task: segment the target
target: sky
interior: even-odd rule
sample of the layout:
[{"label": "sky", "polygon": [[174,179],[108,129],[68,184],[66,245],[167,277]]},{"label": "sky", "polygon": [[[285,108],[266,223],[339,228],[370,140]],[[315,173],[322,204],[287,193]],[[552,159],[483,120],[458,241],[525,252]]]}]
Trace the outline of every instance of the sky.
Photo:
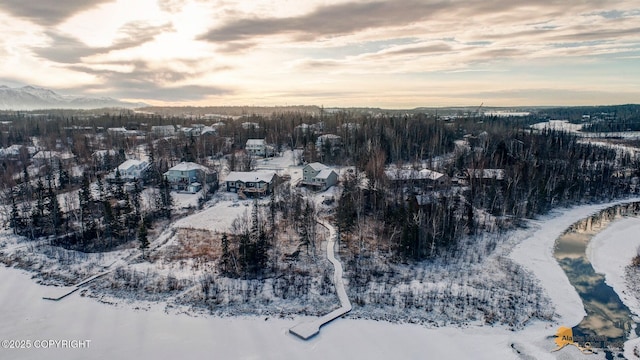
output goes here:
[{"label": "sky", "polygon": [[320,105],[327,107],[354,107],[411,108],[423,106],[474,106],[588,105],[640,103],[640,3],[636,0],[423,0],[370,1],[340,0],[239,0],[93,0],[1,0],[0,15],[0,84],[11,86],[34,85],[53,89],[65,94],[103,96],[158,105],[251,105],[255,106]]}]

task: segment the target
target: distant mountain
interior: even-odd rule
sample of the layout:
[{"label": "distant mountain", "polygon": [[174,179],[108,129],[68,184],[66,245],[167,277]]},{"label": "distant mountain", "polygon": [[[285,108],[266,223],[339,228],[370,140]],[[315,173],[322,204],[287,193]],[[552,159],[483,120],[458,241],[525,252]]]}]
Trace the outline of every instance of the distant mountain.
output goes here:
[{"label": "distant mountain", "polygon": [[117,107],[118,108],[133,108],[147,106],[145,103],[132,103],[122,101],[108,97],[93,97],[62,95],[50,89],[28,86],[16,88],[11,88],[4,85],[0,87],[0,110],[28,110],[51,109],[84,109],[107,108]]}]

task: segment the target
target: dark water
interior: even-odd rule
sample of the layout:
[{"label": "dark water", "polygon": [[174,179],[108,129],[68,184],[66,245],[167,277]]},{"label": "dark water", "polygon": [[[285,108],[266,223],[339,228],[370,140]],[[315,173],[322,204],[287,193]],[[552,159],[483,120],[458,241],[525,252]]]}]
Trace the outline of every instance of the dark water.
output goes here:
[{"label": "dark water", "polygon": [[[636,324],[630,311],[622,302],[615,292],[604,280],[604,275],[596,273],[586,255],[586,249],[589,242],[596,234],[604,229],[612,222],[623,217],[640,215],[640,203],[631,203],[617,206],[606,209],[597,214],[576,223],[557,239],[554,255],[558,262],[565,272],[570,282],[574,286],[582,300],[587,315],[573,330],[574,341],[583,344],[588,341],[593,348],[608,349],[621,349],[633,330],[632,326]],[[640,329],[636,328],[636,333],[639,334]]]}]

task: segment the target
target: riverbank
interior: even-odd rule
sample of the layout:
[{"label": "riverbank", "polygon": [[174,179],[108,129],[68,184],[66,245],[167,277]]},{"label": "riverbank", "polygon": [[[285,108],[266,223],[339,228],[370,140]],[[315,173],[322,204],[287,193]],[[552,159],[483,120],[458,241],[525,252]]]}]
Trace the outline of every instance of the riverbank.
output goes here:
[{"label": "riverbank", "polygon": [[[623,302],[637,318],[640,313],[640,301],[630,285],[628,275],[628,267],[631,263],[633,257],[637,255],[640,244],[640,218],[624,218],[613,223],[594,237],[587,248],[587,255],[597,273],[605,274],[605,282],[613,288]],[[636,338],[625,342],[625,356],[629,359],[637,359],[640,346],[640,339]]]},{"label": "riverbank", "polygon": [[[604,209],[623,203],[638,201],[638,198],[609,203],[576,207],[568,210],[557,210],[537,221],[530,221],[534,228],[524,241],[520,242],[511,253],[511,258],[533,273],[540,281],[546,293],[550,297],[556,313],[555,324],[556,328],[560,326],[572,327],[578,324],[586,314],[583,303],[574,287],[570,283],[566,275],[556,260],[553,255],[556,240],[573,224]],[[625,344],[625,349],[629,348],[635,340],[631,340],[630,344]],[[599,252],[598,248],[593,252]],[[628,356],[628,358],[637,358]]]}]

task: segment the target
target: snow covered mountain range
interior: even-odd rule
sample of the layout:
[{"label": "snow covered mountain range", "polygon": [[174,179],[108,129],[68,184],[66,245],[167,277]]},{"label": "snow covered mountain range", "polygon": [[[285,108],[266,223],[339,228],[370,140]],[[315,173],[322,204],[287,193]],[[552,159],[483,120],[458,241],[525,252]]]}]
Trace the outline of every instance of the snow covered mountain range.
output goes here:
[{"label": "snow covered mountain range", "polygon": [[147,104],[126,102],[108,97],[94,97],[63,95],[49,89],[31,86],[12,88],[2,85],[0,88],[0,110],[19,110],[56,109],[64,108],[71,109],[88,109],[114,107],[132,108],[145,106]]}]

